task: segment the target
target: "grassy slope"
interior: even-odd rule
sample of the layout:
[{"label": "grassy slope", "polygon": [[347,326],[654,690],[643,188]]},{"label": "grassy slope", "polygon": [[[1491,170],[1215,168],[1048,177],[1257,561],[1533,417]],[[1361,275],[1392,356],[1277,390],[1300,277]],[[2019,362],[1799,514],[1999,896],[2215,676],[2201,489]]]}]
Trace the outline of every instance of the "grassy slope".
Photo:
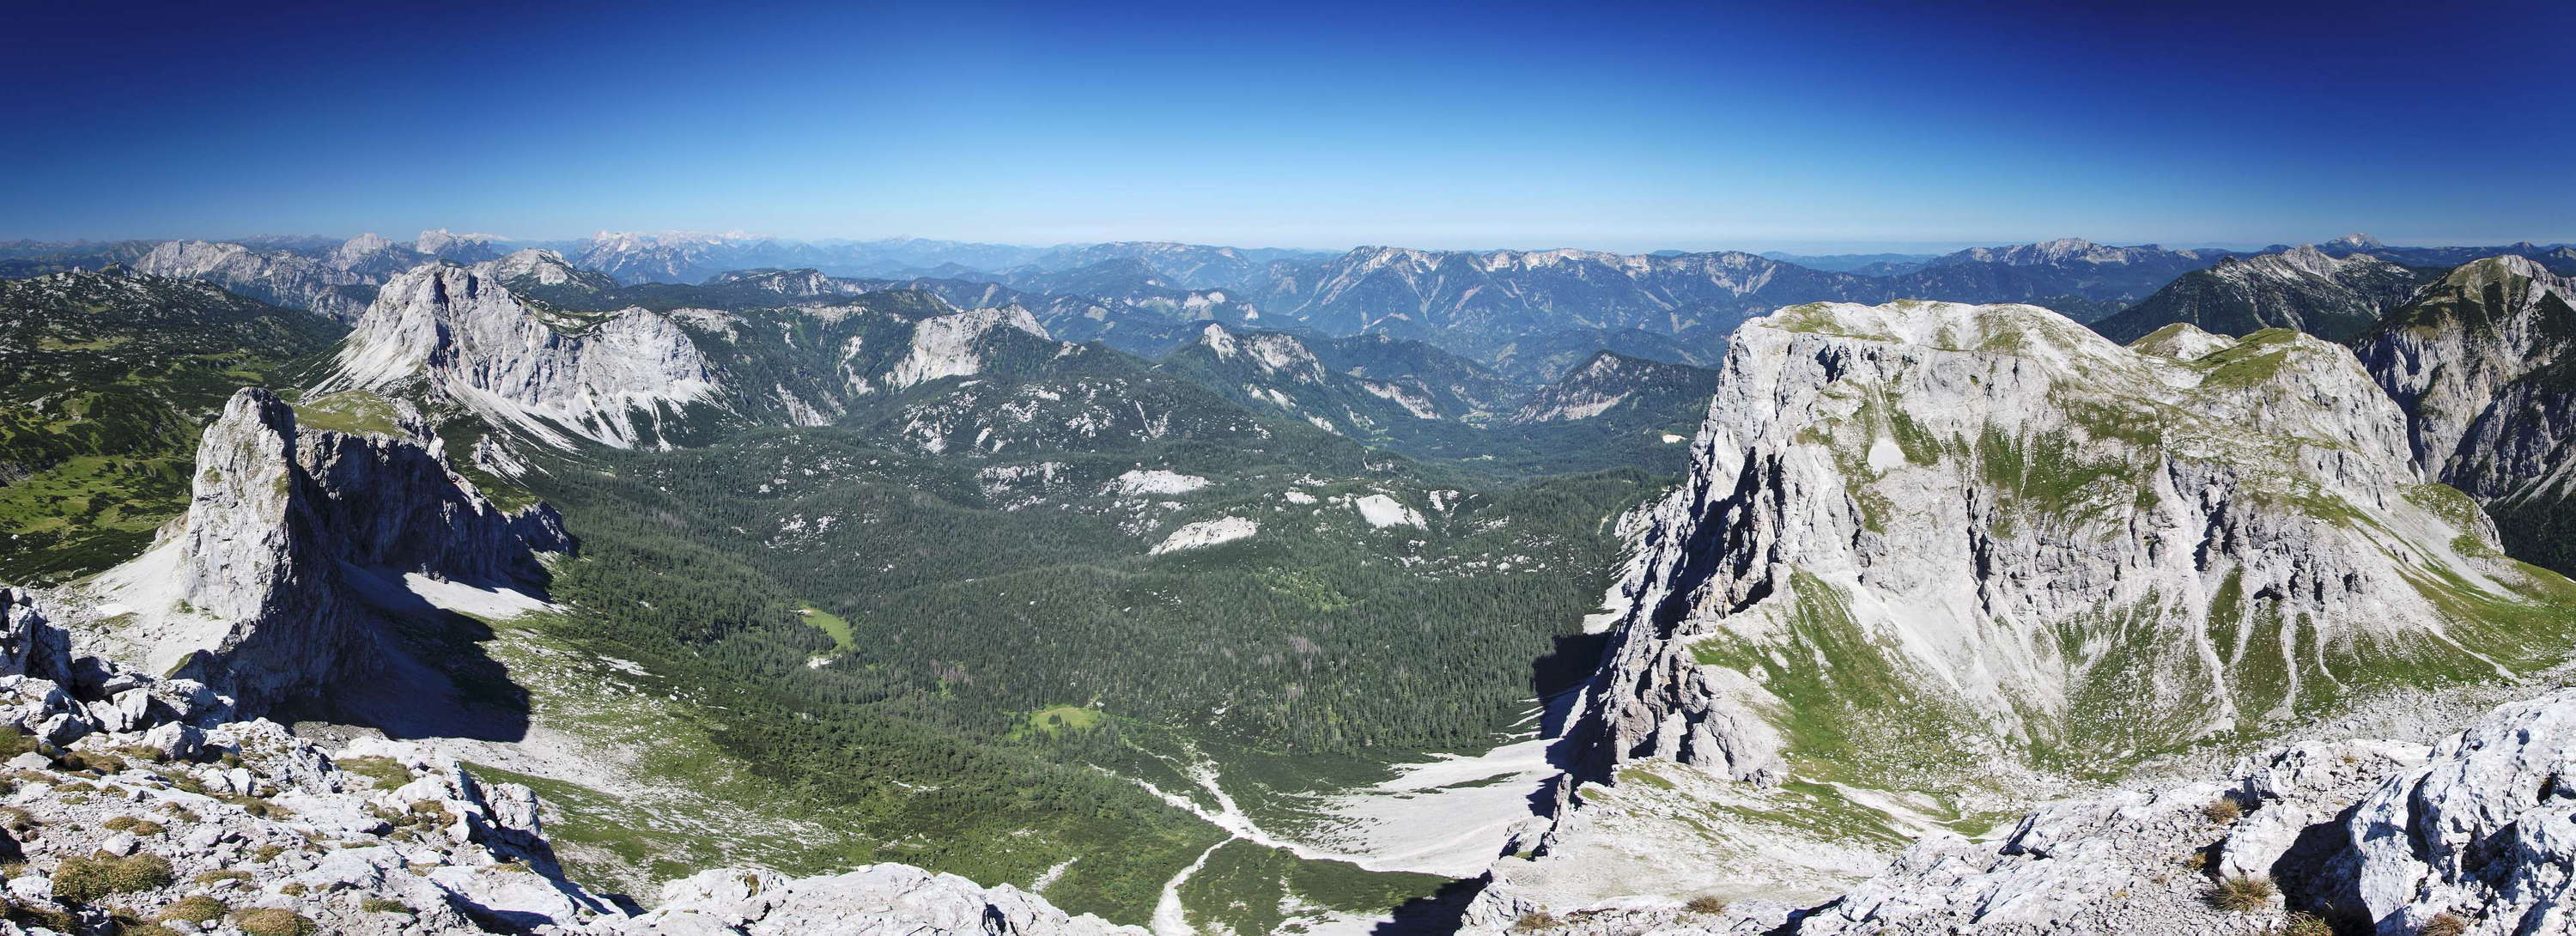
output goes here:
[{"label": "grassy slope", "polygon": [[191,282],[129,275],[67,274],[0,283],[0,543],[0,581],[43,581],[103,568],[142,550],[154,529],[184,509],[197,434],[223,402],[242,385],[295,384],[316,366],[343,328],[316,315],[269,306]]}]

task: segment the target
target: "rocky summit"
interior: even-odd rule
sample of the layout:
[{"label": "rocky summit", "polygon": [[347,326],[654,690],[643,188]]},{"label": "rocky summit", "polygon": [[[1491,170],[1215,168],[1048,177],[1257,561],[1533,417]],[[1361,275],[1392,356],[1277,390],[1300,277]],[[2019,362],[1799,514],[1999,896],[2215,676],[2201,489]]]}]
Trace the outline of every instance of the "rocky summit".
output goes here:
[{"label": "rocky summit", "polygon": [[555,511],[541,503],[505,512],[447,467],[440,441],[406,408],[380,433],[300,429],[293,409],[272,392],[244,388],[202,434],[187,514],[147,553],[71,591],[97,627],[83,641],[149,671],[183,674],[233,697],[247,710],[258,711],[293,695],[371,670],[376,664],[369,606],[412,576],[490,589],[541,589],[546,574],[538,556],[572,550]]},{"label": "rocky summit", "polygon": [[505,276],[545,281],[548,271],[564,268],[561,260],[543,252],[525,251],[469,267],[439,262],[390,278],[354,325],[319,393],[356,390],[392,395],[419,392],[550,445],[568,445],[574,439],[624,447],[657,437],[662,420],[681,418],[684,408],[716,392],[706,360],[672,319],[636,307],[602,314],[556,315],[521,301],[501,284]]},{"label": "rocky summit", "polygon": [[1612,595],[1607,651],[1567,734],[1571,764],[1549,827],[1495,866],[1488,905],[1579,906],[1623,894],[1827,897],[1874,870],[1889,844],[1993,824],[1998,809],[2113,778],[2156,757],[2227,747],[2416,687],[2524,678],[2564,661],[2576,622],[2576,584],[2506,557],[2473,500],[2418,473],[2406,415],[2347,349],[2284,329],[2234,339],[2183,331],[2125,348],[2043,308],[1905,302],[1793,306],[1747,324],[1734,335],[1688,482],[1629,522],[1638,551]]},{"label": "rocky summit", "polygon": [[2476,261],[2450,271],[2358,341],[2362,356],[2383,388],[2406,410],[2415,457],[2423,471],[2477,497],[2496,514],[2513,554],[2562,570],[2576,568],[2576,556],[2563,542],[2571,521],[2567,447],[2576,407],[2576,383],[2568,379],[2576,333],[2576,280],[2555,274],[2529,258],[2508,255]]}]

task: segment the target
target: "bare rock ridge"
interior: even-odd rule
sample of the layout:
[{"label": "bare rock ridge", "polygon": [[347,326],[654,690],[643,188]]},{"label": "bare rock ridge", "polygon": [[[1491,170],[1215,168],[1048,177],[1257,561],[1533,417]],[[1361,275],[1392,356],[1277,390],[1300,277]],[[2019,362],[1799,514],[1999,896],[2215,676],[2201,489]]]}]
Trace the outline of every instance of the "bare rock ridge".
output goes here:
[{"label": "bare rock ridge", "polygon": [[2186,273],[2129,308],[2093,324],[2094,328],[2116,341],[2133,341],[2169,324],[2186,323],[2221,334],[2244,334],[2267,328],[2288,327],[2334,341],[2346,341],[2370,329],[2385,312],[2405,302],[2425,278],[2420,272],[2369,254],[2330,255],[2310,245],[2279,252],[2224,259],[2211,268]]},{"label": "bare rock ridge", "polygon": [[154,670],[192,675],[256,712],[294,692],[368,670],[375,642],[364,595],[414,575],[480,587],[541,591],[546,574],[537,556],[573,549],[554,509],[541,503],[505,512],[448,469],[439,442],[412,414],[401,417],[402,437],[299,429],[293,408],[269,391],[252,388],[237,392],[201,438],[188,514],[174,534],[138,560],[101,576],[104,617],[128,617],[105,638],[130,648]]},{"label": "bare rock ridge", "polygon": [[2494,528],[2468,497],[2419,475],[2405,415],[2347,349],[2283,329],[2232,339],[2180,330],[2127,349],[2043,308],[1909,302],[1794,306],[1748,323],[1734,334],[1687,482],[1630,524],[1640,549],[1612,594],[1609,645],[1567,736],[1574,763],[1550,828],[1495,865],[1486,903],[1559,910],[1642,896],[1830,896],[1871,873],[1893,844],[2107,778],[2158,754],[2272,734],[2297,719],[2331,715],[2398,687],[2516,678],[2565,661],[2576,626],[2575,584],[2502,557]]}]

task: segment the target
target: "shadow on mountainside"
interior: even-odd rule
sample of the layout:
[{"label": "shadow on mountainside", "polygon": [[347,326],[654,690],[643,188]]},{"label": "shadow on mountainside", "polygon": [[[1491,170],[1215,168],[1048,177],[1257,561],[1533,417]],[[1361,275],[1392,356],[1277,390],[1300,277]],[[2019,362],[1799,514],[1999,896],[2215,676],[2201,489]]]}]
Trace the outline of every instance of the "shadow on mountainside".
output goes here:
[{"label": "shadow on mountainside", "polygon": [[342,681],[318,697],[282,707],[280,720],[309,720],[372,728],[393,739],[448,737],[500,742],[522,741],[530,731],[530,692],[511,679],[506,667],[483,648],[498,636],[488,624],[472,616],[442,609],[401,588],[365,589],[364,602],[373,613],[380,665],[368,674]]},{"label": "shadow on mountainside", "polygon": [[1558,697],[1591,681],[1599,668],[1611,634],[1606,632],[1598,634],[1571,634],[1555,636],[1551,653],[1531,660],[1530,683],[1534,698],[1550,701],[1539,725],[1541,737],[1555,737],[1563,734],[1572,706],[1557,703]]},{"label": "shadow on mountainside", "polygon": [[1487,884],[1482,878],[1459,879],[1445,885],[1432,895],[1412,899],[1392,909],[1390,919],[1378,923],[1370,932],[1370,936],[1447,936],[1459,931],[1466,909]]}]

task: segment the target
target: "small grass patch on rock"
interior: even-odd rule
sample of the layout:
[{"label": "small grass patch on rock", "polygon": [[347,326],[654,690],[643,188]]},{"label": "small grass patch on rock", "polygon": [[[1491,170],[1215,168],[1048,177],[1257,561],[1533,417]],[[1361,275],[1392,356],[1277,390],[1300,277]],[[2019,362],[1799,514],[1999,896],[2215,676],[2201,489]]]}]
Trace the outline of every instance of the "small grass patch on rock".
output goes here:
[{"label": "small grass patch on rock", "polygon": [[359,756],[336,759],[333,763],[340,770],[371,779],[379,789],[394,789],[410,782],[411,772],[391,758],[379,756]]},{"label": "small grass patch on rock", "polygon": [[169,861],[157,855],[147,853],[121,858],[103,854],[64,859],[51,876],[54,899],[68,903],[86,905],[108,895],[153,890],[174,882],[175,874]]},{"label": "small grass patch on rock", "polygon": [[2278,893],[2276,885],[2267,877],[2251,875],[2229,875],[2219,881],[2208,896],[2209,903],[2216,908],[2238,913],[2251,913],[2264,909]]},{"label": "small grass patch on rock", "polygon": [[220,919],[228,913],[230,908],[222,900],[206,895],[191,895],[164,907],[156,917],[162,921],[178,920],[201,925]]},{"label": "small grass patch on rock", "polygon": [[233,914],[231,919],[234,926],[250,936],[311,936],[319,931],[319,926],[312,920],[290,910],[274,908],[261,908],[240,911]]}]

